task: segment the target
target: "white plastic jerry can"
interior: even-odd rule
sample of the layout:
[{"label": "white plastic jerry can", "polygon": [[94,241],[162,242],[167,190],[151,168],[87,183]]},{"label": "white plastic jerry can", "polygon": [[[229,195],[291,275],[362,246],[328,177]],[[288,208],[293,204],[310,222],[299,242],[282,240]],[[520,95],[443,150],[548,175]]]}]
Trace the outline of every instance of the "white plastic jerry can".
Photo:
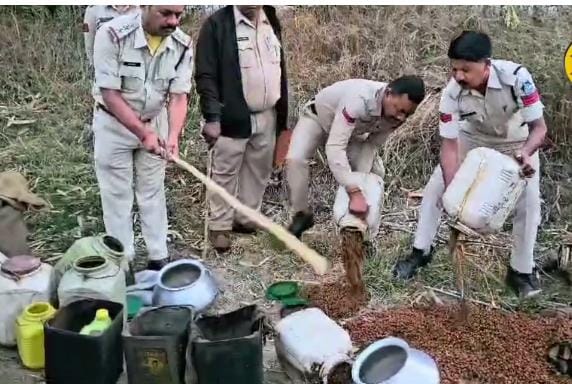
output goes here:
[{"label": "white plastic jerry can", "polygon": [[520,166],[516,160],[493,149],[483,147],[479,147],[468,152],[464,160],[444,194],[442,199],[444,208],[450,216],[472,229],[482,234],[492,233],[500,230],[509,215],[514,209],[527,181],[520,175]]},{"label": "white plastic jerry can", "polygon": [[335,198],[333,210],[334,220],[339,228],[354,228],[362,232],[365,240],[375,238],[377,235],[381,221],[381,215],[383,206],[384,192],[384,182],[381,177],[373,173],[362,173],[354,172],[354,174],[358,174],[360,179],[359,186],[365,197],[369,207],[368,214],[365,221],[355,216],[349,212],[349,196],[344,187],[339,186]]},{"label": "white plastic jerry can", "polygon": [[305,382],[304,377],[317,377],[319,382],[327,384],[330,374],[334,374],[335,370],[342,365],[351,365],[352,343],[348,332],[317,308],[307,308],[291,314],[285,317],[277,323],[276,328],[277,335],[275,341],[275,347],[278,359],[292,382],[296,384]]}]

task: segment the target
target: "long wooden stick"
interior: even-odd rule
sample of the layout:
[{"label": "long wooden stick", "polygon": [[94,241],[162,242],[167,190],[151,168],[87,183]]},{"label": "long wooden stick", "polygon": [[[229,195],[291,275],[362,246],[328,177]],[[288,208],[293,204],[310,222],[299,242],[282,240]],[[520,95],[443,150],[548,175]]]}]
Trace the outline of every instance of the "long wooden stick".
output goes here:
[{"label": "long wooden stick", "polygon": [[[206,189],[205,194],[205,215],[203,233],[203,245],[202,258],[205,259],[207,258],[209,245],[208,232],[209,214],[210,216],[209,207],[209,191],[210,190]],[[212,156],[213,150],[209,148],[208,152],[207,163],[207,174],[208,178],[212,178]]]},{"label": "long wooden stick", "polygon": [[180,167],[189,172],[201,181],[206,186],[208,190],[217,194],[231,206],[242,214],[246,216],[260,227],[265,229],[271,233],[280,240],[290,249],[305,261],[311,265],[315,272],[319,275],[323,275],[328,271],[330,266],[328,260],[313,250],[303,243],[282,226],[275,223],[265,216],[242,203],[224,189],[193,166],[179,158],[172,158],[171,160]]}]

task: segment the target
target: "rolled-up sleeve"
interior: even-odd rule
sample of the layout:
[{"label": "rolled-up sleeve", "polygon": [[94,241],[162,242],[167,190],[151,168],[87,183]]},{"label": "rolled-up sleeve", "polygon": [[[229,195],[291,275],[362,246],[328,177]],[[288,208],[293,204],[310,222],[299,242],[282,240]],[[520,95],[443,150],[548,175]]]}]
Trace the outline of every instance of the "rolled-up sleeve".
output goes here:
[{"label": "rolled-up sleeve", "polygon": [[451,81],[442,93],[439,108],[439,133],[442,138],[451,139],[455,139],[459,137],[460,123],[459,125],[460,118],[460,114],[458,100],[458,93],[455,89],[456,85]]},{"label": "rolled-up sleeve", "polygon": [[187,94],[191,92],[192,88],[192,80],[194,63],[193,62],[193,47],[191,43],[186,50],[180,63],[176,71],[175,77],[172,81],[169,92],[175,94]]},{"label": "rolled-up sleeve", "polygon": [[347,148],[354,129],[356,120],[365,114],[364,104],[361,99],[352,99],[341,103],[336,112],[325,147],[325,150],[328,164],[337,182],[344,187],[355,187],[359,186],[359,177],[353,173],[349,161],[347,154]]},{"label": "rolled-up sleeve", "polygon": [[527,123],[537,120],[543,117],[544,106],[541,100],[539,92],[533,80],[531,75],[527,69],[523,67],[518,70],[516,74],[515,94],[523,119]]},{"label": "rolled-up sleeve", "polygon": [[114,37],[114,33],[110,27],[103,25],[96,33],[94,45],[94,61],[95,83],[98,88],[121,90],[121,78],[119,74],[119,44]]}]

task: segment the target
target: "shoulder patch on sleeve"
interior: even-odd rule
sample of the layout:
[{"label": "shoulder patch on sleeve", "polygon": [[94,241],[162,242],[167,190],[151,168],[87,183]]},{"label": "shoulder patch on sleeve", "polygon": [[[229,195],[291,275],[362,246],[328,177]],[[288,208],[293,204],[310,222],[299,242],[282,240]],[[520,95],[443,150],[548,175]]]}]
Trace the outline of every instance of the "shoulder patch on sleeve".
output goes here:
[{"label": "shoulder patch on sleeve", "polygon": [[534,85],[530,80],[527,80],[522,84],[521,89],[523,93],[523,96],[527,96],[532,94],[536,91],[536,87]]},{"label": "shoulder patch on sleeve", "polygon": [[354,124],[356,120],[355,118],[350,115],[347,111],[345,107],[344,107],[342,111],[342,114],[344,118],[348,124]]}]

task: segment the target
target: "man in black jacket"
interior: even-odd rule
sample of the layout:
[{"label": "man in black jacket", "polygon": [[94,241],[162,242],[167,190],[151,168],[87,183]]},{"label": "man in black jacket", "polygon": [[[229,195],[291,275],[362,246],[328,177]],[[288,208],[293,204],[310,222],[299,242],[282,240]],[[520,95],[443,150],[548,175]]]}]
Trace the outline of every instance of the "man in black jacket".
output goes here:
[{"label": "man in black jacket", "polygon": [[[206,122],[202,132],[205,139],[212,147],[212,179],[245,204],[254,209],[260,209],[264,192],[272,171],[272,164],[276,136],[286,127],[288,112],[287,83],[285,60],[281,42],[281,28],[273,6],[226,6],[209,17],[202,26],[196,48],[196,71],[195,78],[199,95],[202,114]],[[229,234],[231,230],[241,233],[252,233],[256,229],[244,216],[234,214],[233,209],[219,197],[215,195],[210,198],[209,238],[215,249],[223,253],[230,248]]]}]

